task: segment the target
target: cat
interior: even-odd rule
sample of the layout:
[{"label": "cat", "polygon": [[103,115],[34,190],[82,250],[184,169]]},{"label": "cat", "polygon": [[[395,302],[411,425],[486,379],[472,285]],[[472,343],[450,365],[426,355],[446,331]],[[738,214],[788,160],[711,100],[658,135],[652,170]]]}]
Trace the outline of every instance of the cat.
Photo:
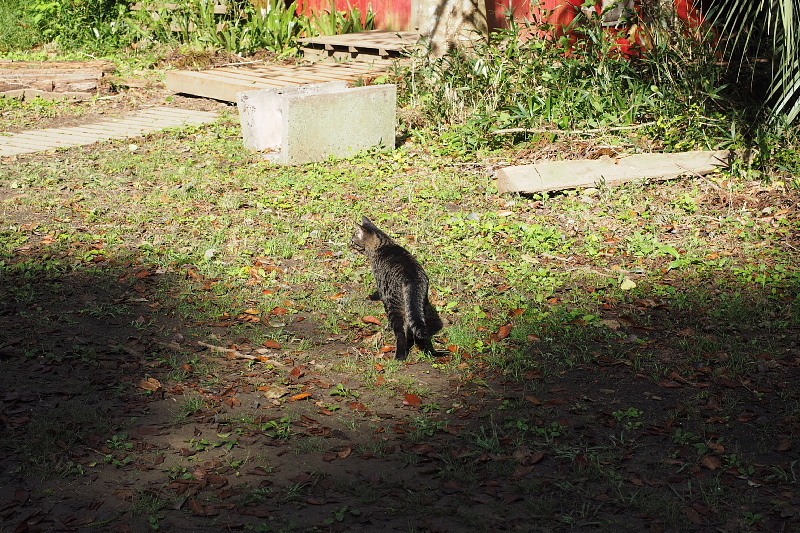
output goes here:
[{"label": "cat", "polygon": [[442,329],[443,323],[435,308],[430,302],[428,296],[429,279],[423,268],[410,252],[396,243],[393,239],[374,225],[365,215],[352,238],[352,245],[354,249],[366,255],[370,262],[378,290],[374,295],[382,301],[391,327],[396,337],[396,346],[395,359],[400,360],[406,359],[412,347],[416,345],[423,351],[434,356],[441,355],[433,348],[432,337]]}]

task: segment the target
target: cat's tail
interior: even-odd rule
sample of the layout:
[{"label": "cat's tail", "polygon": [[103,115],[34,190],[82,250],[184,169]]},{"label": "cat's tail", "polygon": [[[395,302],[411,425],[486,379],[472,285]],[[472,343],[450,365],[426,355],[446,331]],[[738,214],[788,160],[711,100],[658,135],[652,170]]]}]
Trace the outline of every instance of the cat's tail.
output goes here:
[{"label": "cat's tail", "polygon": [[441,319],[435,309],[429,302],[427,296],[427,287],[414,284],[407,287],[406,302],[406,311],[410,328],[416,339],[426,339],[431,337],[440,331],[443,326]]}]

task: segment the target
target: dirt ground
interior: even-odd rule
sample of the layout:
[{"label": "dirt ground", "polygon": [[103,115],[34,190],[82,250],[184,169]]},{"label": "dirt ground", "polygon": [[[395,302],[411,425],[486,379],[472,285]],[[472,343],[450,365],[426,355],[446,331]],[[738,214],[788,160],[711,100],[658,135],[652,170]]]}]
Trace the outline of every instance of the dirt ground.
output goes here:
[{"label": "dirt ground", "polygon": [[[696,331],[654,331],[623,317],[646,316],[657,322],[684,312],[655,302],[606,309],[605,319],[621,320],[634,342],[645,337],[671,368],[663,379],[639,372],[631,361],[603,355],[602,346],[591,346],[597,355],[554,376],[531,372],[520,381],[477,362],[467,373],[441,373],[434,362],[412,358],[401,370],[426,395],[403,394],[399,382],[368,388],[359,376],[381,372],[385,359],[361,352],[339,337],[320,333],[314,314],[292,314],[287,327],[310,344],[302,352],[252,345],[249,339],[230,335],[226,322],[202,323],[182,317],[169,297],[170,275],[137,264],[102,266],[92,274],[54,271],[38,274],[36,284],[22,276],[0,279],[0,528],[3,532],[86,531],[138,532],[301,531],[411,531],[436,533],[468,531],[800,531],[800,497],[797,493],[800,355],[796,328],[742,332],[741,343],[756,341],[765,348],[751,374],[730,379],[715,370],[719,360],[701,368],[681,364],[675,341]],[[207,110],[228,108],[228,104],[166,93],[165,89],[151,86],[97,102],[96,109],[80,117],[42,118],[37,127],[68,126],[151,105],[169,105]],[[9,202],[19,191],[0,189],[3,224],[32,225],[43,217]],[[20,257],[38,258],[42,250],[34,246],[17,250]],[[533,338],[529,350],[547,353]]]}]

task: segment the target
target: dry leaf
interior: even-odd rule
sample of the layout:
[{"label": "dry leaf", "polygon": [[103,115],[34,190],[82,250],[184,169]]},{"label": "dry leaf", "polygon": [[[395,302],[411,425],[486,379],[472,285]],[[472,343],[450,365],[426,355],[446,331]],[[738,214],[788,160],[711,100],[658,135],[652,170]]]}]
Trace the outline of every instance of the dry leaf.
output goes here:
[{"label": "dry leaf", "polygon": [[379,325],[381,324],[380,320],[377,318],[373,316],[366,316],[362,318],[362,322],[369,323]]},{"label": "dry leaf", "polygon": [[264,397],[271,399],[277,399],[289,393],[289,388],[278,385],[274,385],[270,386],[268,390],[264,392]]},{"label": "dry leaf", "polygon": [[154,392],[160,390],[162,386],[158,379],[152,378],[147,378],[139,381],[138,387],[142,389]]},{"label": "dry leaf", "polygon": [[716,456],[706,455],[701,458],[701,464],[707,468],[711,470],[715,470],[721,468],[722,462],[720,458]]},{"label": "dry leaf", "polygon": [[420,398],[415,394],[406,394],[402,404],[409,406],[419,406],[422,402]]},{"label": "dry leaf", "polygon": [[266,348],[275,349],[281,349],[281,344],[274,340],[268,340],[263,343],[263,344]]},{"label": "dry leaf", "polygon": [[289,398],[289,401],[293,401],[292,402],[306,399],[311,397],[312,395],[311,393],[305,392],[304,393],[300,393],[293,396]]},{"label": "dry leaf", "polygon": [[502,340],[508,337],[509,336],[512,329],[512,325],[505,325],[500,327],[497,334],[497,339]]}]

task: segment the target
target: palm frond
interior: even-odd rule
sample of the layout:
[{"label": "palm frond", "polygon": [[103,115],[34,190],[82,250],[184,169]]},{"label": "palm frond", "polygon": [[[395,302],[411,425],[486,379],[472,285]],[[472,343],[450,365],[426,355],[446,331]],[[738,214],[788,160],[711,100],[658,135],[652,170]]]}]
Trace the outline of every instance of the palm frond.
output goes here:
[{"label": "palm frond", "polygon": [[729,58],[739,58],[739,54],[768,45],[771,51],[772,77],[768,92],[768,100],[773,118],[782,119],[790,123],[796,121],[800,116],[800,0],[758,0],[754,1],[728,0],[715,0],[709,19],[725,38],[723,52]]}]

